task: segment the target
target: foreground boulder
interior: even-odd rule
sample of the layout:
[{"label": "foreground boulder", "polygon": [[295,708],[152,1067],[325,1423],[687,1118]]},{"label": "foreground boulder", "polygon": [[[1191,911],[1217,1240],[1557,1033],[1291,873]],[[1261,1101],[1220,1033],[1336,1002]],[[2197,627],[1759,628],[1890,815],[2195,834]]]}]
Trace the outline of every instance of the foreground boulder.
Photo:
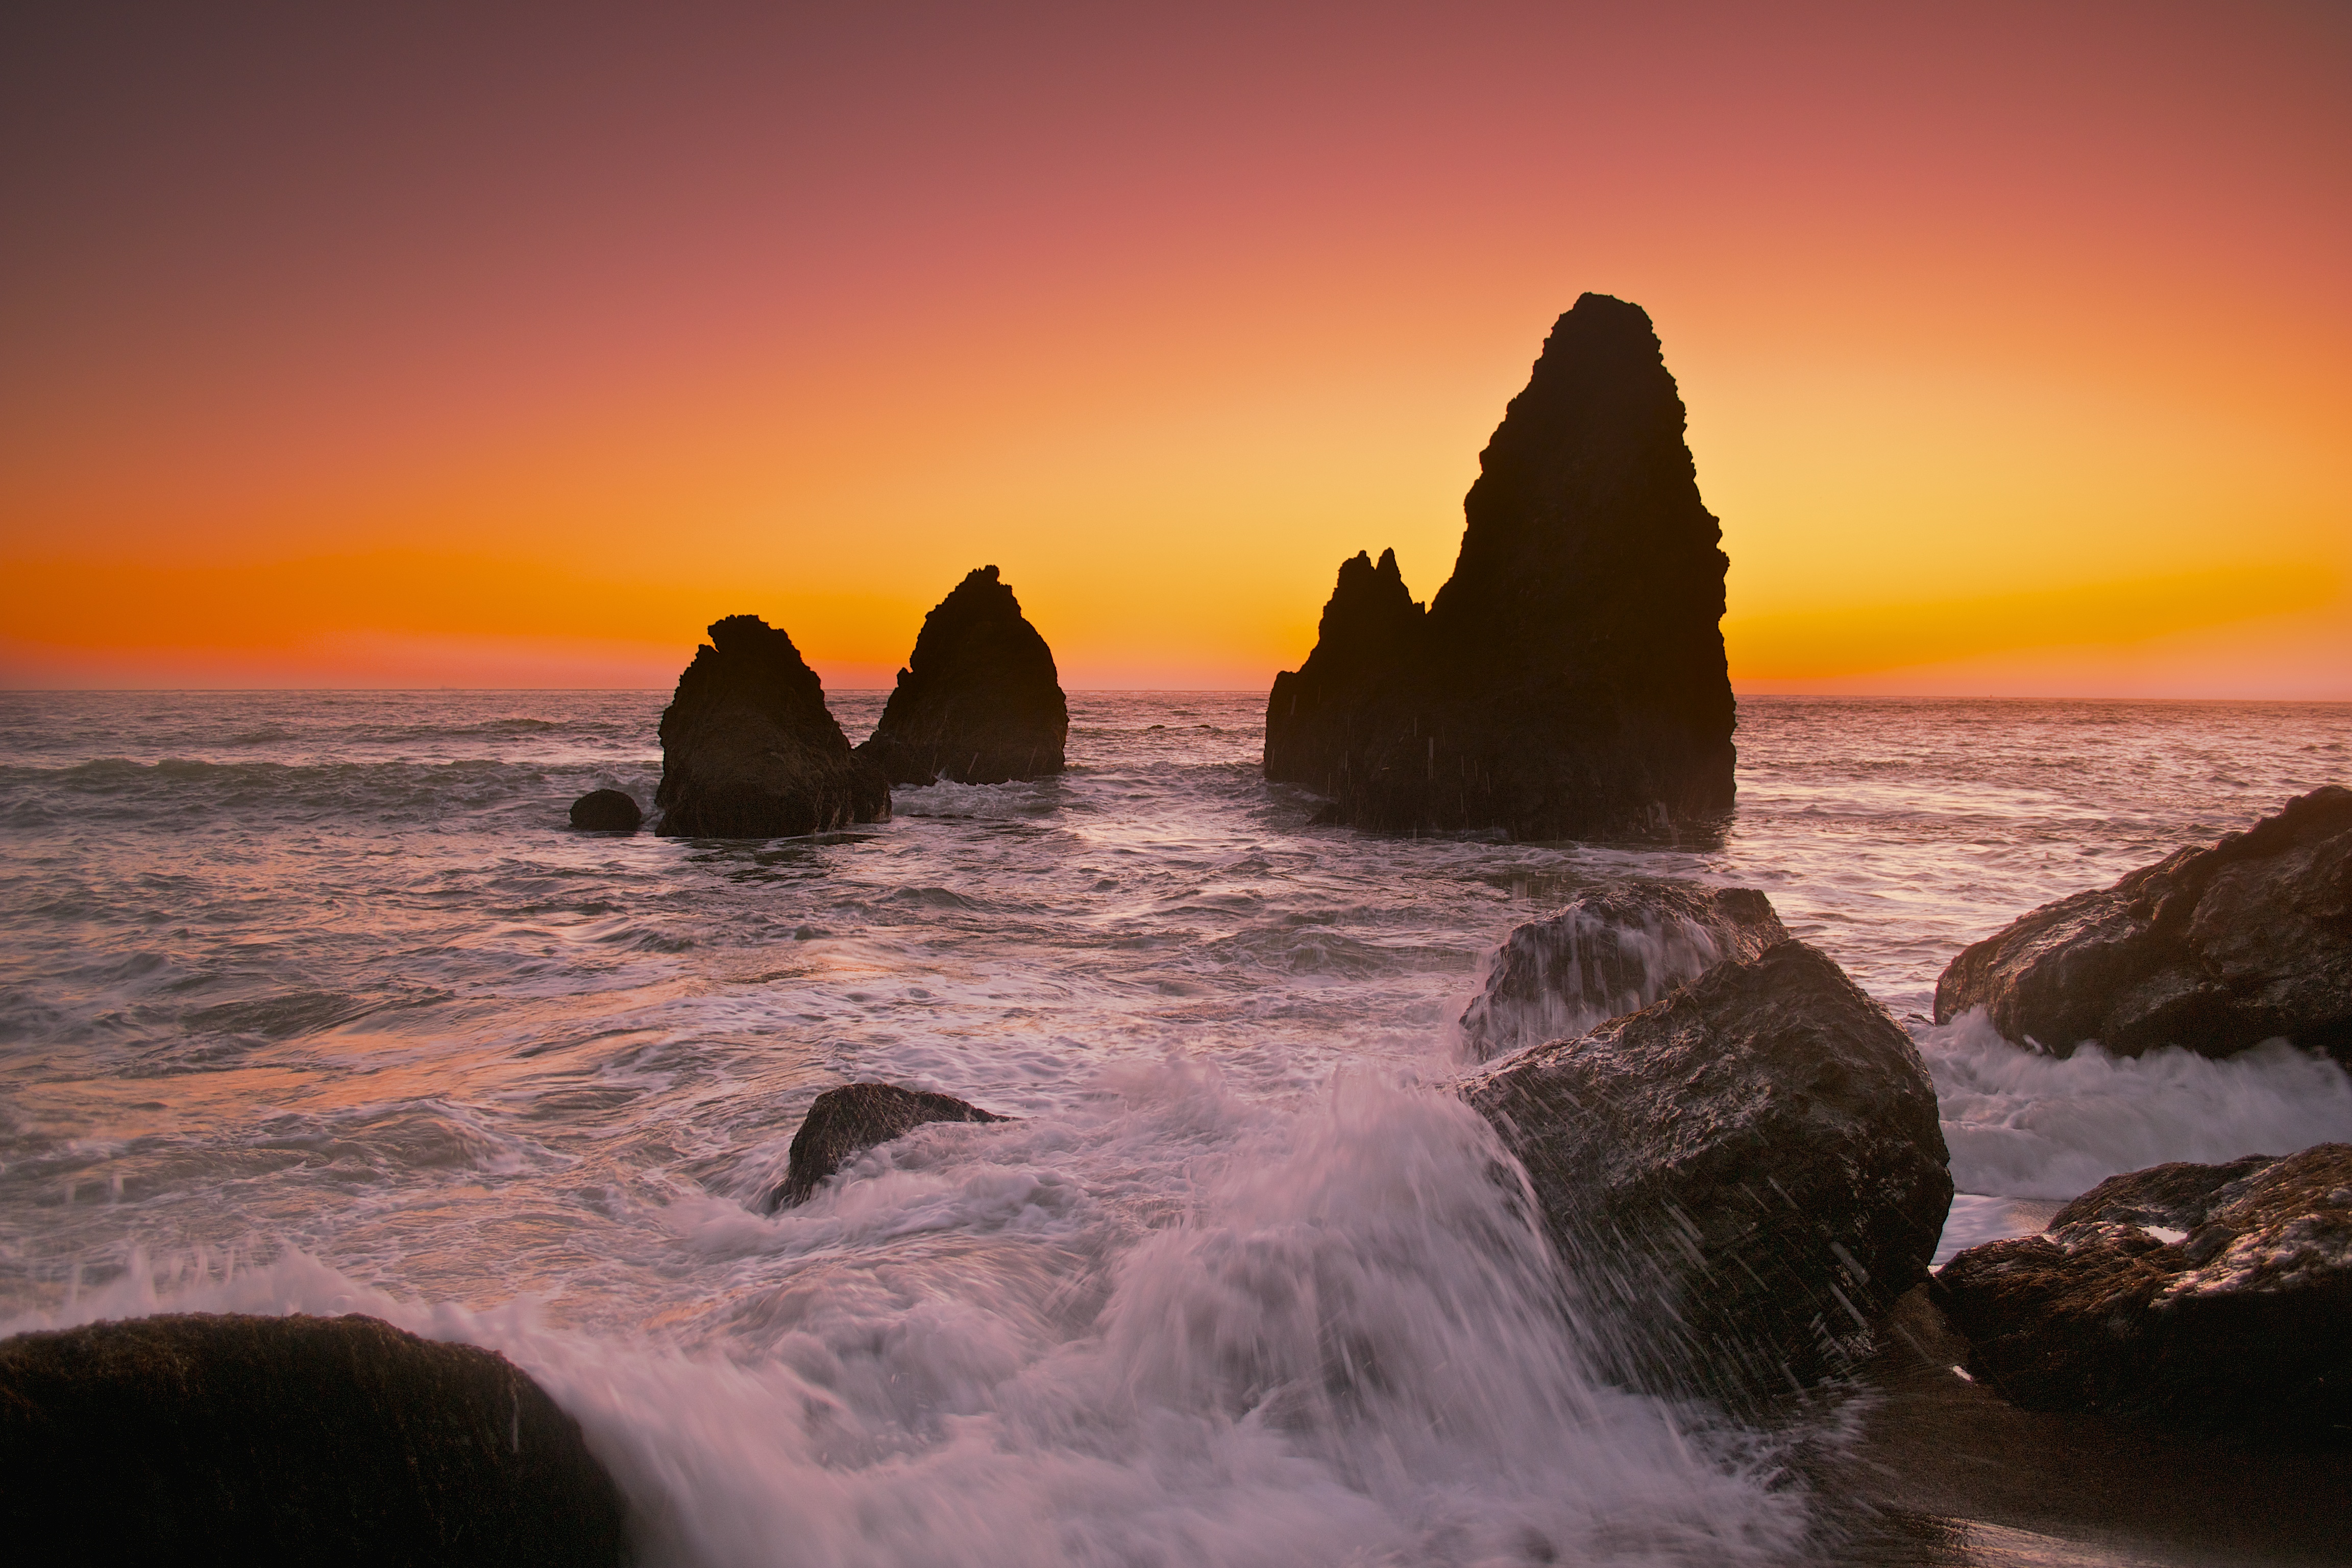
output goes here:
[{"label": "foreground boulder", "polygon": [[581,796],[570,808],[570,825],[576,830],[635,833],[642,824],[642,811],[635,798],[626,793],[613,789],[600,789]]},{"label": "foreground boulder", "polygon": [[1467,1049],[1479,1060],[1527,1045],[1581,1035],[1607,1019],[1640,1010],[1726,958],[1751,959],[1789,936],[1763,892],[1747,889],[1711,889],[1683,881],[1633,877],[1579,894],[1558,916],[1517,927],[1491,958],[1482,988],[1460,1019]]},{"label": "foreground boulder", "polygon": [[2085,891],[2033,910],[1995,935],[1963,950],[1938,979],[1935,1012],[1939,1024],[1980,1005],[2004,1037],[2064,1056],[2086,1039],[2124,1056],[2170,1044],[2221,1057],[2281,1035],[2352,1064],[2352,790],[2330,785],[2291,801],[2281,812],[2209,847],[2185,848],[2105,888]]},{"label": "foreground boulder", "polygon": [[973,784],[1039,778],[1063,771],[1068,724],[1066,703],[1049,647],[1023,614],[1012,590],[992,564],[972,572],[929,614],[875,731],[857,752],[876,763],[892,784],[928,785],[943,778]]},{"label": "foreground boulder", "polygon": [[2045,1234],[1988,1243],[1959,1254],[1937,1273],[1943,1307],[1971,1345],[1970,1370],[2028,1409],[2161,1415],[2194,1426],[2291,1439],[2352,1440],[2352,1144],[2323,1144],[2284,1158],[2254,1156],[2224,1165],[2168,1164],[2110,1179],[2058,1212]]},{"label": "foreground boulder", "polygon": [[814,1100],[790,1147],[786,1180],[770,1194],[765,1206],[771,1211],[805,1202],[819,1185],[863,1152],[901,1136],[919,1126],[935,1122],[991,1122],[1012,1120],[942,1093],[916,1090],[881,1082],[859,1082],[827,1090]]},{"label": "foreground boulder", "polygon": [[1585,294],[1554,326],[1526,388],[1514,399],[1481,458],[1481,474],[1465,500],[1465,529],[1454,573],[1424,613],[1404,585],[1391,552],[1343,563],[1313,651],[1298,670],[1277,675],[1267,708],[1265,774],[1327,795],[1330,820],[1402,832],[1499,829],[1519,839],[1660,831],[1729,806],[1734,795],[1733,704],[1720,631],[1727,566],[1717,521],[1702,504],[1684,436],[1685,410],[1646,313],[1610,296]]},{"label": "foreground boulder", "polygon": [[372,1318],[178,1315],[19,1335],[0,1346],[0,1523],[21,1548],[44,1538],[71,1561],[615,1564],[626,1559],[622,1499],[571,1419],[521,1370],[488,1350],[425,1341]]},{"label": "foreground boulder", "polygon": [[1704,1394],[1740,1406],[1848,1369],[1884,1309],[1925,1277],[1953,1194],[1932,1084],[1909,1037],[1822,952],[1788,940],[1750,959],[1727,960],[1660,1003],[1574,1039],[1533,1047],[1465,1083],[1464,1092],[1517,1156],[1581,1301],[1579,1318],[1610,1374],[1647,1390]]},{"label": "foreground boulder", "polygon": [[821,683],[784,632],[751,615],[724,617],[709,627],[711,641],[697,650],[659,723],[665,766],[655,801],[664,810],[657,831],[670,837],[763,837],[803,835],[889,817],[889,788],[874,765],[856,756],[825,704]]}]

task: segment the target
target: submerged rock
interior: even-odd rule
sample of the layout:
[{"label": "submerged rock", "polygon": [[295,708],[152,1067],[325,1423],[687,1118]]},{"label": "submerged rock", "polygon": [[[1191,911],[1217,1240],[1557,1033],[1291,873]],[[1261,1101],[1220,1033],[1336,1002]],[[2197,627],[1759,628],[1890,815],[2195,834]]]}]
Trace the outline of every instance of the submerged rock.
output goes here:
[{"label": "submerged rock", "polygon": [[1012,1120],[942,1093],[916,1090],[881,1082],[856,1082],[823,1092],[812,1104],[790,1147],[786,1180],[770,1194],[766,1206],[771,1211],[805,1202],[822,1183],[863,1152],[903,1135],[919,1126],[935,1122],[991,1122]]},{"label": "submerged rock", "polygon": [[1959,1253],[1937,1274],[1942,1305],[1971,1345],[1970,1369],[2024,1408],[2158,1415],[2196,1426],[2287,1439],[2352,1440],[2352,1144],[2323,1144],[2284,1158],[2252,1156],[2226,1165],[2167,1164],[2110,1179],[2057,1213],[2045,1234],[1991,1242]]},{"label": "submerged rock", "polygon": [[1909,1037],[1823,953],[1787,940],[1752,958],[1727,960],[1657,1004],[1573,1039],[1533,1047],[1465,1083],[1463,1091],[1517,1158],[1584,1308],[1580,1316],[1610,1374],[1647,1390],[1699,1393],[1743,1405],[1849,1368],[1879,1313],[1925,1277],[1953,1194],[1931,1081]]},{"label": "submerged rock", "polygon": [[1424,613],[1404,586],[1391,552],[1343,563],[1313,651],[1299,669],[1277,676],[1267,708],[1265,772],[1269,779],[1302,784],[1329,797],[1332,820],[1398,832],[1499,829],[1522,839],[1658,830],[1728,807],[1733,799],[1734,708],[1720,632],[1727,566],[1717,521],[1702,504],[1684,433],[1685,413],[1646,313],[1610,296],[1585,294],[1554,326],[1526,388],[1513,400],[1481,458],[1482,473],[1465,500],[1465,529],[1454,573]]},{"label": "submerged rock", "polygon": [[1711,889],[1683,881],[1633,877],[1580,894],[1557,916],[1517,927],[1492,956],[1482,988],[1460,1019],[1466,1047],[1482,1060],[1526,1045],[1581,1035],[1605,1020],[1643,1008],[1726,958],[1751,959],[1789,936],[1763,892],[1747,889]]},{"label": "submerged rock", "polygon": [[2352,790],[2329,785],[2289,802],[2281,812],[2208,847],[2185,848],[2104,889],[2085,891],[2036,910],[1956,957],[1938,980],[1935,1013],[1939,1024],[1979,1005],[2003,1037],[2065,1056],[2087,1039],[2124,1056],[2170,1044],[2221,1057],[2282,1035],[2352,1064]]},{"label": "submerged rock", "polygon": [[655,801],[664,811],[656,831],[670,837],[759,837],[798,836],[889,817],[889,792],[877,768],[854,754],[824,701],[821,682],[784,632],[754,616],[725,616],[709,628],[711,641],[697,650],[659,723],[665,766]]},{"label": "submerged rock", "polygon": [[570,808],[570,825],[577,830],[635,833],[642,823],[642,810],[633,796],[622,791],[607,788],[591,792],[576,800]]},{"label": "submerged rock", "polygon": [[973,784],[1034,779],[1062,772],[1068,726],[1066,703],[1049,647],[1024,616],[1012,590],[992,564],[972,572],[929,614],[872,738],[857,748],[895,784],[927,785],[943,778]]},{"label": "submerged rock", "polygon": [[627,1556],[621,1495],[583,1442],[580,1427],[527,1375],[498,1354],[470,1346],[427,1342],[369,1317],[176,1315],[24,1334],[0,1343],[0,1520],[20,1548],[47,1538],[71,1560],[551,1564],[622,1563]]}]

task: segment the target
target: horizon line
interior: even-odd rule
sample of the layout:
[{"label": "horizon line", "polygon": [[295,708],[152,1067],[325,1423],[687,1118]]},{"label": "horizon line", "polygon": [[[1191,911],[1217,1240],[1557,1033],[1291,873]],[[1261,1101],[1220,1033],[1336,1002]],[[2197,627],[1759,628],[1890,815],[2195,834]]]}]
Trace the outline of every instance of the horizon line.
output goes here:
[{"label": "horizon line", "polygon": [[[0,697],[22,695],[145,695],[376,694],[381,695],[529,693],[664,693],[673,687],[527,686],[355,686],[152,687],[121,686],[22,687],[0,686]],[[2074,693],[2065,695],[1988,693],[1976,695],[1948,693],[1739,691],[1735,686],[1733,695],[1740,701],[1825,700],[2207,703],[2265,703],[2315,705],[2352,705],[2352,697],[2306,697]],[[1066,687],[1068,694],[1227,696],[1265,693],[1267,687]],[[827,695],[887,695],[895,687],[840,687],[829,689]]]}]

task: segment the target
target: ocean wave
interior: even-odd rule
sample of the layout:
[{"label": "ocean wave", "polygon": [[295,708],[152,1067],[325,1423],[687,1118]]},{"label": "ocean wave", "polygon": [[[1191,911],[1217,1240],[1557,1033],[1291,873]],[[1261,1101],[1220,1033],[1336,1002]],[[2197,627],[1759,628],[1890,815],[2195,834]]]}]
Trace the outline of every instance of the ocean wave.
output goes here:
[{"label": "ocean wave", "polygon": [[2323,1142],[2352,1142],[2352,1075],[2324,1055],[2275,1040],[2221,1060],[2173,1047],[2124,1058],[2087,1046],[2063,1059],[2023,1050],[2002,1040],[1978,1008],[1949,1024],[1913,1029],[1936,1085],[1955,1184],[1963,1193],[2035,1199],[2071,1199],[2110,1176],[2166,1162],[2223,1163],[2249,1153],[2285,1154]]}]

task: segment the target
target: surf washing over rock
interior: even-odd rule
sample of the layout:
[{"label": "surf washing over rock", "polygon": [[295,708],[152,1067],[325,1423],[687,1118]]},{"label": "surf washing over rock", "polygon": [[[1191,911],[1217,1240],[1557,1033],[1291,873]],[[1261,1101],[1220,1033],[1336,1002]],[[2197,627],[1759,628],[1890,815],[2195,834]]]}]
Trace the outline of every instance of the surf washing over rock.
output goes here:
[{"label": "surf washing over rock", "polygon": [[[1925,1013],[1948,958],[2024,910],[2248,825],[2352,759],[2352,710],[2294,706],[1759,701],[1746,706],[1737,831],[1645,847],[1359,834],[1314,825],[1315,802],[1262,779],[1258,694],[1073,694],[1068,770],[1047,782],[907,787],[889,822],[796,838],[712,839],[572,831],[563,806],[597,787],[652,797],[662,693],[0,693],[0,1333],[184,1311],[364,1313],[429,1340],[502,1353],[572,1420],[622,1495],[632,1548],[646,1564],[1068,1563],[1753,1564],[1911,1563],[1839,1531],[1864,1474],[1796,1428],[1644,1391],[1617,1373],[1610,1299],[1570,1268],[1498,1130],[1450,1089],[1471,1071],[1453,1026],[1510,934],[1638,879],[1768,890],[1778,920],[1900,1018]],[[1912,1024],[1961,1189],[1938,1249],[2039,1228],[2060,1204],[2122,1170],[2352,1142],[2352,1079],[2325,1056],[2275,1042],[2220,1060],[2174,1047],[2056,1058],[2019,1048],[1977,1016]],[[869,1147],[798,1205],[767,1214],[800,1121],[824,1091],[862,1080],[949,1095],[1017,1121],[926,1127]],[[853,732],[871,730],[887,694],[831,691],[826,704]],[[2304,1518],[2352,1489],[2314,1482],[2294,1495]],[[1923,1560],[1969,1560],[1965,1531]],[[1849,1406],[1815,1388],[1833,1436]]]},{"label": "surf washing over rock", "polygon": [[1525,390],[1513,399],[1481,458],[1481,473],[1465,501],[1465,526],[1455,570],[1424,611],[1405,587],[1391,551],[1343,563],[1313,651],[1298,670],[1277,676],[1265,710],[1266,778],[1303,784],[1328,799],[1330,820],[1390,832],[1498,830],[1523,840],[1661,832],[1728,808],[1734,796],[1734,706],[1720,630],[1727,565],[1717,523],[1700,500],[1680,396],[1647,315],[1634,304],[1588,292],[1552,328]]}]

